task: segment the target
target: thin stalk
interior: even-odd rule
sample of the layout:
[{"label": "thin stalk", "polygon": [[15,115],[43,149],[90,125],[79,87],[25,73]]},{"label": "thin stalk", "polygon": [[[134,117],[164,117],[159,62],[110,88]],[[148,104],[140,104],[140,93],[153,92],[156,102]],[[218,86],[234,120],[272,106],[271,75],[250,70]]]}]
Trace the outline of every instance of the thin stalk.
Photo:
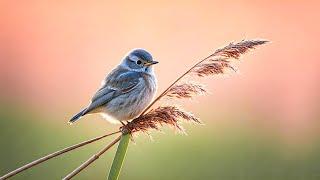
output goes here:
[{"label": "thin stalk", "polygon": [[194,68],[206,60],[215,55],[215,53],[212,54],[201,60],[195,64],[178,78],[166,89],[155,99],[147,106],[141,114],[142,115],[146,113],[152,106],[164,96],[165,96],[168,91],[169,91],[172,86],[173,86],[186,75]]},{"label": "thin stalk", "polygon": [[86,161],[73,171],[65,177],[64,176],[63,180],[68,180],[75,176],[76,175],[92,163],[96,160],[109,149],[120,140],[121,136],[120,136],[117,138],[96,154],[95,154],[90,158]]},{"label": "thin stalk", "polygon": [[129,133],[127,134],[123,134],[121,138],[120,142],[118,146],[117,151],[112,164],[110,171],[109,170],[108,180],[117,180],[120,174],[121,168],[123,164],[124,160],[127,150],[130,138],[130,134]]},{"label": "thin stalk", "polygon": [[70,146],[63,149],[47,155],[31,162],[23,166],[0,177],[0,180],[6,179],[11,177],[19,173],[39,164],[48,160],[55,157],[73,150],[91,143],[106,137],[120,132],[121,131],[117,131],[112,133],[111,133],[94,138],[80,143],[75,145]]}]

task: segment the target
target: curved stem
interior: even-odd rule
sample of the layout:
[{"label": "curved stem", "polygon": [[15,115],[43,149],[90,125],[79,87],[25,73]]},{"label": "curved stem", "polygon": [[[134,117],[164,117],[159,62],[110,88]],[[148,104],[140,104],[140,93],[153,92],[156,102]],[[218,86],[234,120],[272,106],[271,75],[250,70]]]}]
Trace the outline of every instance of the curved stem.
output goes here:
[{"label": "curved stem", "polygon": [[0,180],[6,179],[11,177],[34,166],[55,157],[73,150],[91,143],[106,137],[120,132],[121,131],[118,131],[111,133],[94,138],[80,143],[75,145],[70,146],[63,149],[47,155],[43,157],[33,161],[23,166],[0,177]]},{"label": "curved stem", "polygon": [[154,104],[158,101],[169,91],[172,86],[173,86],[186,75],[193,69],[197,66],[203,62],[216,54],[216,52],[212,54],[201,60],[194,65],[188,70],[180,76],[166,89],[155,99],[147,106],[141,114],[142,115],[146,113]]},{"label": "curved stem", "polygon": [[120,136],[117,138],[96,154],[95,154],[90,158],[86,161],[73,171],[65,177],[64,176],[63,180],[68,180],[72,178],[88,166],[96,160],[109,149],[120,140],[121,136]]}]

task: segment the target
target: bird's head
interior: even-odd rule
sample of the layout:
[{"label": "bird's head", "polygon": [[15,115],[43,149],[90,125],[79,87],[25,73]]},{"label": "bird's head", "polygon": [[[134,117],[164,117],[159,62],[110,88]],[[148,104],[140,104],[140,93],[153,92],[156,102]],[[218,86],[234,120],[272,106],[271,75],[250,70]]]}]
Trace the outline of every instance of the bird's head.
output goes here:
[{"label": "bird's head", "polygon": [[152,71],[152,66],[158,63],[157,61],[154,61],[152,56],[150,53],[143,49],[135,49],[131,51],[125,57],[121,65],[126,67],[131,70],[141,72],[148,72]]}]

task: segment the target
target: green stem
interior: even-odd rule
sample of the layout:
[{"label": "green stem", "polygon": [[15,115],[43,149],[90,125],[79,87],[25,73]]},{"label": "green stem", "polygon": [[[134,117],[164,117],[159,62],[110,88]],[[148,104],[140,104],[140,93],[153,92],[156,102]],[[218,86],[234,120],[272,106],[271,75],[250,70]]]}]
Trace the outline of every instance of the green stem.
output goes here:
[{"label": "green stem", "polygon": [[108,179],[109,180],[117,180],[119,176],[124,159],[126,154],[130,138],[130,134],[123,134],[121,137],[121,139],[116,152],[111,168],[109,172]]}]

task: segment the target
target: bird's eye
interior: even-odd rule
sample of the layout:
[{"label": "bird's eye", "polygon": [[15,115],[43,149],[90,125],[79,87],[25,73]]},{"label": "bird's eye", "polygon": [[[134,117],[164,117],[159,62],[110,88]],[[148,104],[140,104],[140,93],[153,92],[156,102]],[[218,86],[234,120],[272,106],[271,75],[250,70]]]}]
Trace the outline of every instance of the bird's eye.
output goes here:
[{"label": "bird's eye", "polygon": [[139,65],[142,63],[139,59],[136,63]]}]

